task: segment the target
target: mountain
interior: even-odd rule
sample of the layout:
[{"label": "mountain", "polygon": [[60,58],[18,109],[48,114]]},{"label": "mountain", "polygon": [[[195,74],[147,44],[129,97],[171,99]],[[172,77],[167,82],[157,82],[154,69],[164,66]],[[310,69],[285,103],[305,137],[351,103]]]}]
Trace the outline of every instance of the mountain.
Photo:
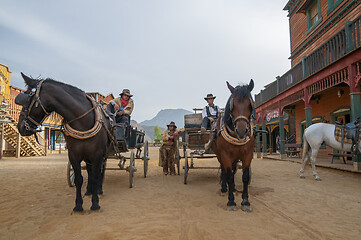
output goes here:
[{"label": "mountain", "polygon": [[191,114],[193,113],[189,111],[184,109],[165,109],[158,112],[158,113],[155,117],[150,120],[146,120],[142,122],[138,123],[142,126],[153,126],[153,128],[158,125],[159,127],[164,128],[172,121],[174,121],[178,128],[183,128],[184,124],[184,115]]},{"label": "mountain", "polygon": [[[142,126],[142,127],[146,134],[146,137],[150,138],[152,143],[154,139],[154,130],[155,126]],[[166,128],[158,127],[161,129],[161,133],[163,133],[163,132],[165,129]]]}]

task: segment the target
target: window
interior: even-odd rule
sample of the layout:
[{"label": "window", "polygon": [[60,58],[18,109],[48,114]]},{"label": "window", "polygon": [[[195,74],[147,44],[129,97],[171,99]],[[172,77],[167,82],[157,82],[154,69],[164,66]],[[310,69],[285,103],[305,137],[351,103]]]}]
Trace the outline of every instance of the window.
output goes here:
[{"label": "window", "polygon": [[[320,0],[314,0],[309,6],[306,11],[307,19],[307,33],[311,32],[322,20],[320,6]],[[328,1],[332,1],[334,0],[330,0]]]},{"label": "window", "polygon": [[328,0],[328,7],[327,14],[329,14],[344,0]]}]

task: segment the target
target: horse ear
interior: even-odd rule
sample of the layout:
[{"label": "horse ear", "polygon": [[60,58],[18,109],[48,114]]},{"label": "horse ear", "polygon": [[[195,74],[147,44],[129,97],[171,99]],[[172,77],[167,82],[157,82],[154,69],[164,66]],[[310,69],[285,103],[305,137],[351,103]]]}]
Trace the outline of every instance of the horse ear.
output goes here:
[{"label": "horse ear", "polygon": [[248,90],[251,92],[252,91],[254,87],[254,83],[253,79],[251,79],[249,85],[248,86]]},{"label": "horse ear", "polygon": [[231,85],[230,85],[228,81],[226,81],[228,89],[231,91],[232,94],[234,91],[234,87]]},{"label": "horse ear", "polygon": [[30,86],[28,87],[32,88],[36,87],[38,81],[27,76],[21,72],[21,74],[27,86]]}]

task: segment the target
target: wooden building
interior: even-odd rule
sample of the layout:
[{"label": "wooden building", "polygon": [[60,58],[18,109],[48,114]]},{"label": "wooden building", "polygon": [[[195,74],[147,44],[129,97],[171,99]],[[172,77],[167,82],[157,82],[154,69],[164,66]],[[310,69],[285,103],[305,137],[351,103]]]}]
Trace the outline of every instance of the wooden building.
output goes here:
[{"label": "wooden building", "polygon": [[[256,103],[256,120],[257,128],[267,129],[270,134],[257,137],[257,151],[266,153],[272,142],[272,131],[267,125],[266,115],[275,111],[278,117],[281,158],[285,153],[284,145],[286,141],[301,143],[304,129],[313,123],[320,122],[333,123],[337,120],[347,124],[361,116],[360,88],[361,70],[361,0],[289,0],[284,9],[288,12],[290,28],[291,69],[268,85],[255,97]],[[361,169],[361,157],[354,157],[353,162],[355,169]],[[319,157],[325,156],[334,150],[326,147],[320,152]],[[285,125],[285,113],[287,113],[288,119]],[[294,136],[292,141],[289,136]]]}]

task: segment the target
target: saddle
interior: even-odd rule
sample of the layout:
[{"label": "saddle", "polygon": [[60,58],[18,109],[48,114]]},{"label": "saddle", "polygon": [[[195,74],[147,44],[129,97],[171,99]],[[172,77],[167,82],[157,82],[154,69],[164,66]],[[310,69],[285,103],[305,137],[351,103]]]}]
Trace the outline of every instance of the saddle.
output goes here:
[{"label": "saddle", "polygon": [[358,143],[361,138],[361,125],[360,120],[359,118],[354,121],[350,123],[345,124],[345,125],[336,121],[335,129],[334,136],[335,134],[335,139],[339,142],[341,142],[341,147],[343,150],[343,147],[344,143],[348,143],[352,145],[351,148],[351,152],[357,155],[361,154],[358,148]]}]

